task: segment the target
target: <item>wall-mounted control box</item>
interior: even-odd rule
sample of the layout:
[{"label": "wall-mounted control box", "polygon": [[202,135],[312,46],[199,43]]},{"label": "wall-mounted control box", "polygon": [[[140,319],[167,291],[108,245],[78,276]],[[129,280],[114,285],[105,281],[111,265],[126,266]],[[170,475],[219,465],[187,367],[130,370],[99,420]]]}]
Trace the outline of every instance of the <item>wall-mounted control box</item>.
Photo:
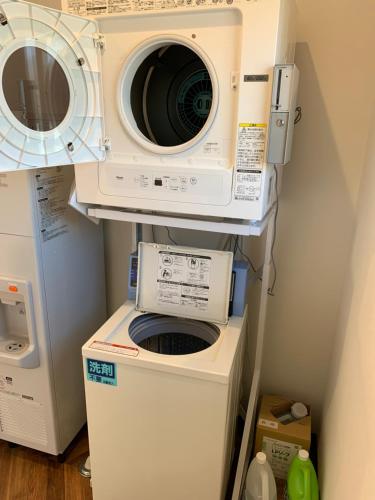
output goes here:
[{"label": "wall-mounted control box", "polygon": [[299,71],[295,64],[286,64],[284,65],[276,65],[274,69],[274,73],[269,131],[268,154],[267,163],[278,165],[285,165],[290,161],[294,128],[295,114],[297,103],[297,98],[299,78]]}]

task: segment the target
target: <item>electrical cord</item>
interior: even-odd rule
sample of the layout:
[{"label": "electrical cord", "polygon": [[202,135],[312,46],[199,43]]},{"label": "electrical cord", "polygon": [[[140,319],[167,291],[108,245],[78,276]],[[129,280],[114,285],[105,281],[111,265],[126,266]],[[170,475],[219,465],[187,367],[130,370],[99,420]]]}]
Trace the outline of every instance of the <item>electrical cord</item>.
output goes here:
[{"label": "electrical cord", "polygon": [[257,271],[255,267],[249,257],[244,253],[240,247],[241,246],[238,246],[238,250],[241,255],[249,264],[251,268],[254,273],[257,273]]},{"label": "electrical cord", "polygon": [[170,231],[169,227],[165,226],[164,226],[167,232],[169,240],[175,245],[178,246],[178,244],[174,239],[171,234]]},{"label": "electrical cord", "polygon": [[[254,273],[257,273],[257,270],[251,260],[242,249],[242,236],[240,240],[240,235],[228,235],[225,240],[223,247],[222,247],[224,251],[232,251],[235,258],[237,251],[248,263]],[[178,242],[172,237],[169,227],[165,226],[166,231],[169,239],[173,244],[178,246]],[[156,242],[155,229],[154,225],[151,225],[152,235],[154,244]]]},{"label": "electrical cord", "polygon": [[301,106],[297,106],[295,112],[296,110],[296,114],[294,122],[295,125],[301,121],[302,117],[302,108]]},{"label": "electrical cord", "polygon": [[271,247],[271,261],[273,269],[274,275],[273,279],[272,284],[268,289],[268,293],[270,296],[274,296],[274,291],[277,279],[277,270],[275,261],[274,256],[274,249],[277,233],[277,221],[279,209],[278,181],[278,174],[276,166],[274,164],[275,180],[275,192],[276,202],[274,222],[274,226],[272,242]]},{"label": "electrical cord", "polygon": [[[178,246],[178,244],[176,241],[172,236],[170,232],[170,229],[166,226],[164,226],[167,232],[168,238],[174,245]],[[155,243],[157,243],[156,239],[156,235],[155,226],[153,225],[151,225],[152,236],[154,244]]]},{"label": "electrical cord", "polygon": [[226,244],[225,250],[230,251],[232,251],[232,247],[234,247],[234,235],[230,234],[232,235],[229,235],[227,241],[227,246]]},{"label": "electrical cord", "polygon": [[234,239],[234,246],[233,253],[235,258],[236,255],[238,251],[242,257],[247,261],[251,268],[254,273],[258,272],[257,271],[255,267],[250,258],[246,255],[241,246],[242,242],[242,239],[240,239],[240,235],[237,235]]},{"label": "electrical cord", "polygon": [[228,235],[224,237],[224,242],[221,249],[223,250],[221,251],[226,251],[228,248],[228,244],[230,244],[231,235]]}]

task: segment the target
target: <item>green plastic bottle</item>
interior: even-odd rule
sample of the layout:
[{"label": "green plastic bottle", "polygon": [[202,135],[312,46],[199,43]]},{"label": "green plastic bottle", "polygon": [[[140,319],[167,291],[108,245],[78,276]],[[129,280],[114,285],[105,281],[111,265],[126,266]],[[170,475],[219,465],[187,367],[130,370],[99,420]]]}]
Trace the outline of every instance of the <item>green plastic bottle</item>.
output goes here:
[{"label": "green plastic bottle", "polygon": [[309,457],[309,453],[305,450],[300,450],[293,460],[289,469],[287,482],[288,498],[290,500],[319,500],[319,490],[317,476],[313,465]]}]

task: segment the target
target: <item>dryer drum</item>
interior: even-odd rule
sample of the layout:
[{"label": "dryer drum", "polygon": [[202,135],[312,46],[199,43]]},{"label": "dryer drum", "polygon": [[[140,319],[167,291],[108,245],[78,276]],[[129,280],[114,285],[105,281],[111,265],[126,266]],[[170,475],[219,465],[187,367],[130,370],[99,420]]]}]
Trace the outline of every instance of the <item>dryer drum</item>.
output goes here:
[{"label": "dryer drum", "polygon": [[135,74],[131,88],[131,107],[134,118],[139,129],[149,140],[158,145],[170,147],[186,143],[195,137],[203,128],[210,113],[212,101],[212,82],[206,66],[200,57],[191,49],[178,43],[163,46],[152,52],[141,64]]},{"label": "dryer drum", "polygon": [[214,344],[218,339],[220,335],[219,329],[214,325],[206,322],[155,314],[143,314],[134,319],[129,326],[129,335],[133,342],[143,349],[156,353],[168,355],[183,355],[190,354],[205,350]]}]

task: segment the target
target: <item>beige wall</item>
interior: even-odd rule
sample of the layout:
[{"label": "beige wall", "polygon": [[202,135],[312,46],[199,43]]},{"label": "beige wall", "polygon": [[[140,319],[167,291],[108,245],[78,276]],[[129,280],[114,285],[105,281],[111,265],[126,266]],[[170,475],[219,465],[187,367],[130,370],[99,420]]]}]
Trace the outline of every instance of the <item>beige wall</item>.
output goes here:
[{"label": "beige wall", "polygon": [[375,9],[373,0],[327,0],[298,0],[298,38],[296,61],[301,70],[300,103],[303,108],[303,121],[296,127],[293,161],[285,170],[283,184],[276,250],[278,281],[275,298],[271,299],[265,350],[263,384],[264,390],[307,400],[313,404],[314,415],[320,414],[343,283],[347,274],[359,185],[365,156],[369,128],[371,104],[374,98],[375,80],[375,59],[369,55],[375,48],[373,23]]},{"label": "beige wall", "polygon": [[374,498],[374,482],[375,460],[373,452],[375,444],[375,428],[374,424],[375,404],[375,371],[374,367],[375,351],[375,185],[375,120],[373,134],[370,143],[367,166],[364,174],[358,213],[358,222],[351,259],[346,274],[345,292],[340,312],[338,333],[335,340],[333,356],[323,414],[323,424],[320,442],[320,467],[322,495],[323,500],[350,500],[354,499],[367,500]]}]

